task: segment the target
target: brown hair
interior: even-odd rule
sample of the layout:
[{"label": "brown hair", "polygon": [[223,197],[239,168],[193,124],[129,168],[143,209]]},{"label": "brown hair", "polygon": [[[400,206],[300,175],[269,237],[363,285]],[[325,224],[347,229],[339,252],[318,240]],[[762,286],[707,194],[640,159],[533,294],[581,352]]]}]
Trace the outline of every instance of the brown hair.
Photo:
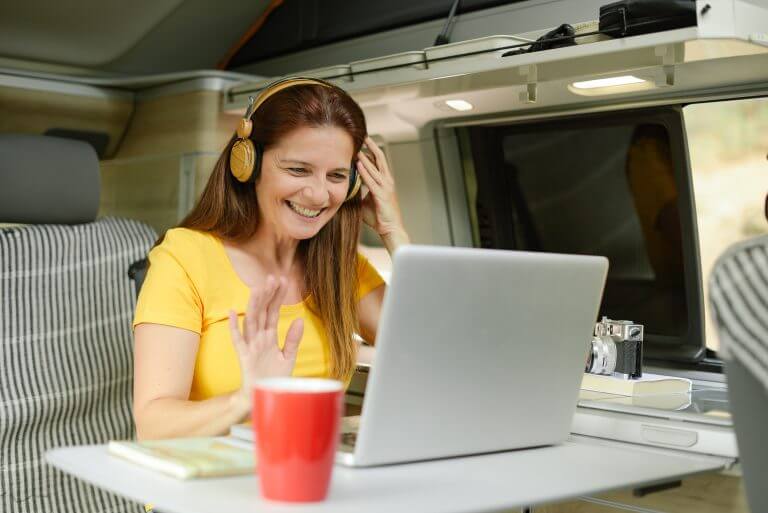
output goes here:
[{"label": "brown hair", "polygon": [[[301,241],[298,249],[306,262],[306,287],[311,296],[308,305],[324,323],[330,348],[330,375],[342,381],[350,377],[355,368],[356,350],[353,335],[357,328],[357,246],[361,223],[361,205],[359,195],[344,203],[330,221],[313,238]],[[340,88],[317,85],[295,85],[272,95],[252,115],[253,129],[250,139],[267,149],[287,134],[300,127],[319,127],[328,126],[342,128],[352,137],[355,156],[362,146],[366,135],[366,125],[362,111],[355,101]],[[179,226],[211,233],[230,241],[243,241],[255,234],[259,221],[259,208],[253,185],[238,182],[229,171],[229,154],[237,136],[233,136],[220,156],[201,196],[192,210],[181,222]]]}]

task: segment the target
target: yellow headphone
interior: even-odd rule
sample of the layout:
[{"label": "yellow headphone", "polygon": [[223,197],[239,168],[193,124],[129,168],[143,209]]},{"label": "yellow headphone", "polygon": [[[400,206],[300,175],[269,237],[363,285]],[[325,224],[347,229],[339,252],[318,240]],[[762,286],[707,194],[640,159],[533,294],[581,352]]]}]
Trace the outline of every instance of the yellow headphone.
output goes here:
[{"label": "yellow headphone", "polygon": [[[240,121],[237,130],[238,138],[231,149],[229,161],[230,171],[237,180],[243,183],[254,182],[260,172],[264,148],[259,145],[255,145],[250,138],[252,131],[252,123],[251,119],[255,111],[271,96],[287,88],[298,85],[319,85],[331,88],[336,88],[333,84],[318,79],[297,77],[292,77],[278,80],[270,84],[260,92],[256,99],[251,96],[249,105],[244,116]],[[355,197],[363,183],[354,164],[350,168],[350,183],[345,201]]]}]

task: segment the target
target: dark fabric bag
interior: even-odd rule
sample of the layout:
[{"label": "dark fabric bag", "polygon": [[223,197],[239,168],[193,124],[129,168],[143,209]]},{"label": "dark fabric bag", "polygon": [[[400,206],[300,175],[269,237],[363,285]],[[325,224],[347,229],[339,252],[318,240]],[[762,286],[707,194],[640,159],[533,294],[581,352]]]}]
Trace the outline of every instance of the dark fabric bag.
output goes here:
[{"label": "dark fabric bag", "polygon": [[622,37],[687,27],[696,25],[697,21],[695,0],[622,0],[601,6],[599,16],[599,29],[602,33],[617,37]]}]

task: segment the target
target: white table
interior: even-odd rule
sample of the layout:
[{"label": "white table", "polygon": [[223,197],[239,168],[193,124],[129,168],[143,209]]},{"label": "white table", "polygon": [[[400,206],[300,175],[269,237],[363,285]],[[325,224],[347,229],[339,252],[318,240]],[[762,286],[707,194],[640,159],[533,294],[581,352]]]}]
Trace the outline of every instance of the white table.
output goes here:
[{"label": "white table", "polygon": [[72,447],[52,450],[45,455],[48,463],[91,484],[143,503],[152,503],[157,511],[168,513],[326,512],[343,513],[410,511],[450,513],[492,511],[551,502],[623,488],[634,487],[675,480],[694,474],[722,469],[726,465],[725,459],[574,436],[562,445],[476,456],[364,469],[335,466],[329,497],[325,502],[305,505],[288,505],[262,500],[258,489],[257,476],[246,476],[179,481],[111,456],[104,445]]}]

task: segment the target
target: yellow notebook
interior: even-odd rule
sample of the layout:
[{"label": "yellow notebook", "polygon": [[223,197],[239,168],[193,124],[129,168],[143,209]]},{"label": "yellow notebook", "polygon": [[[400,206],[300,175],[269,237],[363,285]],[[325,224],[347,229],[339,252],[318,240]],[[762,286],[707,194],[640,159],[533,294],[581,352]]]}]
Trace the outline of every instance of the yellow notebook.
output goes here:
[{"label": "yellow notebook", "polygon": [[581,389],[596,392],[632,397],[668,394],[685,394],[691,392],[692,384],[690,380],[683,378],[671,377],[645,373],[641,378],[629,380],[603,375],[598,375],[585,373],[582,380]]},{"label": "yellow notebook", "polygon": [[223,437],[212,437],[208,438],[188,438],[157,440],[140,442],[130,441],[109,441],[108,451],[115,456],[180,479],[246,474],[254,472],[255,460],[252,447]]}]

